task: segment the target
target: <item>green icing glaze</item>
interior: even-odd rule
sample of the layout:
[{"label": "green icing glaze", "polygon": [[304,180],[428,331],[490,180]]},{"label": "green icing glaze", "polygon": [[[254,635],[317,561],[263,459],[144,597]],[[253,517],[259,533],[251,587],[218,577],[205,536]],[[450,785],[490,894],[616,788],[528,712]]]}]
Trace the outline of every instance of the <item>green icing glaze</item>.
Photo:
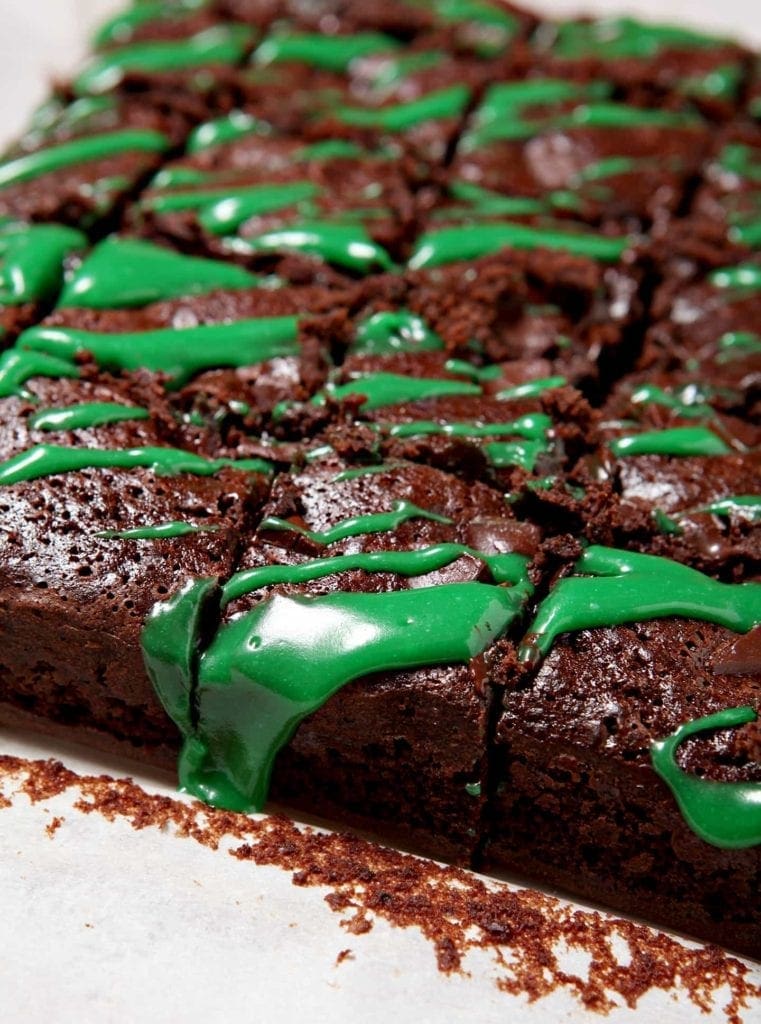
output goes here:
[{"label": "green icing glaze", "polygon": [[[306,145],[295,152],[294,157],[297,161],[330,160],[343,158],[352,159],[369,157],[368,151],[357,143],[340,139],[330,139]],[[375,157],[383,155],[375,152],[371,155]]]},{"label": "green icing glaze", "polygon": [[569,124],[585,127],[605,128],[676,127],[698,126],[703,122],[696,115],[657,109],[645,109],[622,103],[609,102],[582,105],[574,110],[569,116]]},{"label": "green icing glaze", "polygon": [[35,377],[62,378],[79,378],[79,370],[75,364],[63,359],[41,352],[13,349],[0,354],[0,398],[7,398],[13,395],[29,399],[32,395],[23,387],[29,380]]},{"label": "green icing glaze", "polygon": [[532,473],[540,456],[548,451],[548,445],[546,441],[538,440],[505,441],[487,443],[484,447],[484,451],[491,466],[495,468],[505,468],[516,466]]},{"label": "green icing glaze", "polygon": [[711,49],[720,43],[720,39],[680,26],[661,24],[649,24],[627,17],[612,19],[602,19],[589,22],[564,22],[557,25],[553,53],[557,56],[569,59],[582,59],[586,57],[596,57],[612,61],[623,58],[650,58],[667,49]]},{"label": "green icing glaze", "polygon": [[719,582],[693,569],[666,558],[591,545],[584,553],[575,567],[574,575],[561,580],[540,605],[519,652],[522,662],[535,663],[550,650],[557,638],[563,633],[678,616],[714,623],[740,633],[745,633],[761,622],[761,583],[728,584]]},{"label": "green icing glaze", "polygon": [[341,400],[351,395],[362,395],[366,397],[361,407],[361,411],[368,411],[385,406],[417,401],[432,398],[462,395],[481,395],[481,387],[469,382],[450,379],[426,378],[416,378],[394,373],[378,372],[369,374],[342,385],[329,384],[323,393],[312,399],[317,404],[324,404],[326,394],[334,400]]},{"label": "green icing glaze", "polygon": [[685,418],[709,418],[715,415],[714,410],[704,400],[709,389],[702,385],[692,384],[684,386],[676,391],[666,390],[652,384],[645,384],[637,387],[632,393],[631,398],[632,404],[655,404],[674,410],[681,416]]},{"label": "green icing glaze", "polygon": [[372,31],[344,36],[302,33],[284,33],[274,35],[262,42],[253,55],[253,60],[260,65],[288,62],[298,62],[323,70],[341,73],[348,71],[350,64],[359,58],[397,50],[401,45],[397,39]]},{"label": "green icing glaze", "polygon": [[64,259],[71,253],[88,245],[86,237],[74,229],[54,224],[22,225],[12,222],[7,225],[0,225],[0,305],[15,305],[52,299],[62,283]]},{"label": "green icing glaze", "polygon": [[177,166],[173,167],[167,167],[159,171],[151,181],[149,187],[157,190],[185,186],[205,185],[217,177],[214,172],[204,171],[190,167]]},{"label": "green icing glaze", "polygon": [[675,536],[680,536],[684,532],[677,519],[669,516],[660,509],[657,508],[652,511],[652,517],[656,527],[659,531],[665,534]]},{"label": "green icing glaze", "polygon": [[271,126],[252,116],[240,110],[233,110],[230,114],[200,125],[192,131],[188,138],[186,149],[188,153],[194,154],[221,144],[229,143],[250,135],[266,135],[271,134]]},{"label": "green icing glaze", "polygon": [[250,218],[276,212],[292,206],[299,212],[307,215],[314,210],[311,204],[307,207],[300,206],[306,201],[315,198],[319,191],[318,186],[308,181],[272,185],[254,185],[240,188],[225,186],[215,189],[171,192],[150,196],[143,201],[143,206],[159,213],[191,211],[197,211],[200,225],[212,234],[221,235],[233,233]]},{"label": "green icing glaze", "polygon": [[511,35],[518,28],[518,20],[511,12],[496,4],[487,3],[482,0],[438,0],[434,5],[436,16],[446,22],[460,23],[467,22],[475,22],[485,26],[500,28]]},{"label": "green icing glaze", "polygon": [[63,131],[69,134],[74,134],[95,126],[94,122],[98,121],[101,131],[109,122],[112,126],[118,123],[116,104],[113,97],[82,97],[72,102],[65,103],[60,98],[56,97],[42,105],[33,115],[30,124],[30,129],[23,141],[30,143],[30,148],[35,148],[51,136],[53,132]]},{"label": "green icing glaze", "polygon": [[88,136],[49,147],[0,163],[0,188],[16,185],[77,164],[102,160],[129,152],[161,153],[168,147],[168,140],[160,132],[149,130],[128,129],[124,130]]},{"label": "green icing glaze", "polygon": [[249,472],[268,473],[273,469],[270,464],[260,459],[235,460],[231,459],[206,459],[194,453],[167,447],[144,447],[106,450],[49,445],[38,445],[0,463],[0,487],[51,476],[93,468],[133,469],[147,468],[159,475],[169,476],[186,473],[208,477],[226,467]]},{"label": "green icing glaze", "polygon": [[445,369],[450,372],[467,377],[472,380],[479,383],[491,381],[501,378],[503,372],[501,367],[497,365],[493,365],[484,367],[477,367],[465,360],[453,358],[445,360]]},{"label": "green icing glaze", "polygon": [[357,328],[355,341],[352,350],[358,353],[377,355],[384,355],[400,351],[407,352],[442,350],[445,346],[438,334],[431,330],[422,318],[408,310],[403,310],[379,312],[362,321]]},{"label": "green icing glaze", "polygon": [[201,9],[208,4],[208,0],[174,0],[168,3],[164,0],[140,0],[129,8],[118,13],[101,25],[94,37],[93,46],[98,49],[126,43],[131,39],[137,29],[151,22],[173,19],[181,20],[184,15]]},{"label": "green icing glaze", "polygon": [[234,264],[180,254],[148,242],[135,239],[112,237],[100,243],[93,249],[67,283],[58,302],[59,308],[75,307],[95,309],[132,308],[170,299],[208,293],[216,289],[239,289],[256,287],[260,279]]},{"label": "green icing glaze", "polygon": [[473,438],[491,438],[509,436],[520,436],[531,439],[544,439],[552,424],[550,417],[542,413],[530,413],[510,422],[481,424],[426,421],[415,421],[384,426],[391,437],[409,437],[437,435]]},{"label": "green icing glaze", "polygon": [[[450,195],[459,202],[466,203],[469,211],[475,216],[486,217],[500,216],[505,217],[528,216],[547,212],[547,204],[544,200],[526,197],[506,196],[470,182],[455,180],[449,184]],[[441,211],[443,216],[450,216],[451,210],[445,208]]]},{"label": "green icing glaze", "polygon": [[545,378],[541,378],[510,387],[502,390],[496,395],[497,399],[506,401],[537,397],[549,390],[565,386],[568,380],[564,377],[558,375]]},{"label": "green icing glaze", "polygon": [[259,526],[259,531],[284,531],[295,532],[320,545],[329,545],[347,538],[394,530],[407,521],[421,519],[447,524],[452,523],[451,519],[420,508],[408,500],[394,501],[391,512],[363,515],[347,518],[328,530],[321,532],[312,531],[286,520],[271,516],[264,519]]},{"label": "green icing glaze", "polygon": [[736,289],[742,291],[747,290],[751,291],[761,289],[761,265],[746,263],[731,267],[722,268],[711,273],[708,278],[714,286],[721,289]]},{"label": "green icing glaze", "polygon": [[167,713],[183,733],[189,732],[192,726],[191,694],[194,686],[203,628],[207,614],[217,592],[217,579],[192,579],[172,597],[153,606],[145,622],[141,635],[141,645],[147,672]]},{"label": "green icing glaze", "polygon": [[532,592],[526,574],[528,558],[517,554],[504,554],[488,555],[466,546],[454,543],[443,543],[411,551],[395,551],[363,552],[313,560],[295,566],[273,565],[237,572],[222,588],[222,607],[259,589],[280,584],[299,585],[347,571],[384,572],[410,577],[423,575],[442,569],[464,555],[475,557],[485,564],[497,583],[519,585],[528,593]]},{"label": "green icing glaze", "polygon": [[177,40],[141,42],[121,47],[97,57],[75,80],[74,87],[78,94],[100,94],[116,88],[128,73],[143,73],[152,74],[195,69],[214,64],[236,64],[241,61],[253,39],[253,30],[239,23],[211,28],[192,36]]},{"label": "green icing glaze", "polygon": [[374,241],[360,224],[323,221],[312,221],[298,223],[251,237],[234,240],[235,252],[246,253],[275,253],[291,251],[303,252],[358,273],[367,273],[373,270],[393,270],[393,262],[385,249]]},{"label": "green icing glaze", "polygon": [[27,330],[17,339],[17,347],[73,361],[79,354],[89,352],[100,367],[111,370],[127,370],[146,369],[167,374],[172,388],[180,387],[195,375],[207,369],[244,366],[266,361],[270,359],[298,354],[298,319],[294,315],[270,318],[246,319],[230,323],[207,325],[181,329],[164,329],[132,333],[97,333],[65,327],[38,327]]},{"label": "green icing glaze", "polygon": [[739,707],[722,711],[684,724],[667,738],[653,743],[651,750],[652,767],[669,787],[685,820],[694,833],[709,844],[725,849],[743,849],[761,844],[761,783],[745,782],[724,782],[703,778],[687,772],[680,767],[676,758],[678,747],[688,738],[710,730],[733,728],[755,721],[758,713],[753,707]]},{"label": "green icing glaze", "polygon": [[45,409],[29,417],[29,428],[46,431],[61,431],[92,428],[108,424],[128,421],[149,419],[148,410],[136,407],[131,407],[116,403],[95,402],[81,404],[67,408]]},{"label": "green icing glaze", "polygon": [[482,787],[480,782],[476,782],[474,783],[466,783],[464,788],[467,794],[472,797],[480,797],[482,793]]},{"label": "green icing glaze", "polygon": [[436,66],[445,59],[445,54],[440,51],[420,51],[386,57],[378,63],[377,67],[371,68],[371,88],[380,93],[390,90],[402,83],[408,76]]},{"label": "green icing glaze", "polygon": [[679,91],[686,95],[699,98],[733,100],[737,95],[743,79],[744,71],[741,63],[723,65],[712,69],[705,74],[685,77],[679,81],[678,86]]},{"label": "green icing glaze", "polygon": [[218,527],[211,525],[197,525],[180,521],[174,521],[166,523],[118,531],[109,530],[97,532],[95,536],[106,539],[139,540],[153,540],[181,538],[190,535],[201,533],[216,532]]},{"label": "green icing glaze", "polygon": [[761,246],[761,220],[752,220],[745,223],[739,223],[735,224],[730,228],[729,233],[730,239],[733,241],[754,249]]},{"label": "green icing glaze", "polygon": [[398,133],[412,129],[428,121],[456,118],[463,113],[470,99],[470,90],[466,85],[457,84],[429,93],[417,99],[398,104],[375,108],[363,107],[340,106],[331,112],[339,121],[358,127]]},{"label": "green icing glaze", "polygon": [[609,442],[610,450],[618,457],[649,455],[662,455],[680,457],[705,457],[731,454],[731,449],[720,437],[707,427],[685,427],[660,430],[646,431],[638,434],[621,437]]},{"label": "green icing glaze", "polygon": [[[732,495],[704,505],[674,513],[671,519],[663,514],[660,510],[655,510],[654,515],[661,529],[665,532],[682,532],[676,521],[697,514],[709,514],[730,519],[735,518],[755,522],[761,521],[761,496],[755,495]],[[676,526],[674,530],[667,529],[672,524]]]},{"label": "green icing glaze", "polygon": [[616,262],[630,244],[629,238],[613,238],[586,231],[569,231],[535,227],[506,221],[501,223],[477,223],[447,228],[425,233],[417,242],[409,263],[411,269],[429,268],[459,261],[473,260],[505,248],[528,249],[544,248],[566,251],[576,255],[585,256],[605,262]]}]

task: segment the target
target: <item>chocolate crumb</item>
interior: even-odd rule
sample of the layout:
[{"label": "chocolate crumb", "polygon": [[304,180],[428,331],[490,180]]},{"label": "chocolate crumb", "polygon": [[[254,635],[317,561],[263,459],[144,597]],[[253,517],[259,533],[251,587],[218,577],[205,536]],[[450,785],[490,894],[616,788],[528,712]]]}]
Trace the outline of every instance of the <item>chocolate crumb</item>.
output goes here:
[{"label": "chocolate crumb", "polygon": [[[723,1011],[728,1024],[743,1024],[745,1010],[761,999],[761,986],[751,981],[748,965],[714,946],[690,948],[676,939],[639,924],[568,906],[553,897],[476,876],[463,869],[443,866],[345,834],[325,834],[282,817],[270,816],[254,818],[148,793],[130,779],[76,775],[58,762],[0,756],[0,777],[19,783],[18,790],[35,804],[74,788],[80,794],[74,805],[82,814],[98,813],[108,820],[127,819],[136,830],[171,827],[176,835],[216,850],[224,838],[242,841],[228,852],[237,859],[291,871],[294,885],[328,887],[327,904],[336,913],[353,912],[340,923],[353,934],[364,934],[379,917],[400,928],[416,927],[433,946],[438,969],[444,973],[463,972],[466,955],[474,949],[488,950],[499,968],[498,988],[506,993],[535,1000],[563,988],[589,1011],[604,1014],[622,1004],[634,1009],[645,995],[655,990],[685,994],[701,1011],[710,1011],[720,990],[730,993]],[[586,953],[589,963],[582,973],[571,973],[561,962],[562,949]],[[349,950],[339,953],[337,963],[351,955]],[[11,805],[5,796],[0,807]]]},{"label": "chocolate crumb", "polygon": [[45,830],[49,837],[52,839],[65,820],[62,816],[55,816],[46,827]]},{"label": "chocolate crumb", "polygon": [[337,954],[335,963],[337,967],[338,966],[347,960],[351,960],[355,959],[354,955],[351,949],[343,949]]}]

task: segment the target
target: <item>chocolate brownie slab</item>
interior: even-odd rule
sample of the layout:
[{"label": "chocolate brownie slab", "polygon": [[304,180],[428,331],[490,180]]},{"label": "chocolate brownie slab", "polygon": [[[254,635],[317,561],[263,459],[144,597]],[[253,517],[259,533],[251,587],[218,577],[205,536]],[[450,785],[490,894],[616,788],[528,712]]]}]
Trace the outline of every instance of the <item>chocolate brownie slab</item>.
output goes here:
[{"label": "chocolate brownie slab", "polygon": [[749,801],[759,785],[759,621],[761,614],[760,584],[721,584],[666,559],[592,547],[582,557],[571,576],[558,581],[540,606],[521,653],[525,659],[541,660],[536,676],[518,688],[507,688],[497,729],[499,769],[488,863],[491,868],[506,869],[757,956],[761,946],[758,884],[761,862]]},{"label": "chocolate brownie slab", "polygon": [[[403,463],[368,473],[327,456],[301,472],[278,477],[258,528],[239,560],[239,571],[222,589],[223,622],[202,653],[198,669],[198,725],[186,733],[183,769],[186,786],[198,794],[221,793],[229,806],[261,806],[272,771],[272,797],[293,806],[399,836],[418,847],[466,862],[476,847],[484,805],[487,737],[491,694],[485,679],[489,659],[509,657],[512,648],[505,636],[530,593],[525,567],[539,540],[539,530],[514,518],[498,493],[481,484],[467,484],[433,469]],[[244,665],[230,645],[245,635],[244,645],[258,650],[253,663]],[[302,701],[293,688],[308,676],[313,694]],[[272,675],[265,664],[277,647],[279,668]]]}]

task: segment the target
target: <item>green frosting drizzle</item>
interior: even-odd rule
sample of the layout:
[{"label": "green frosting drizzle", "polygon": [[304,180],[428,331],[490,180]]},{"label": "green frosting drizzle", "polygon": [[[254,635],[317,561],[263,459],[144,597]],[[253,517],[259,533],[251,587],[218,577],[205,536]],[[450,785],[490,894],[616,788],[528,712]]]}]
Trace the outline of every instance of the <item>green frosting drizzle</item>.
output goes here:
[{"label": "green frosting drizzle", "polygon": [[361,273],[367,273],[374,269],[391,270],[394,265],[388,253],[374,241],[360,224],[323,221],[312,221],[298,223],[244,239],[235,239],[233,244],[236,252],[245,253],[277,253],[285,251],[295,251],[317,256],[330,263]]},{"label": "green frosting drizzle", "polygon": [[137,29],[150,22],[174,19],[180,20],[184,15],[201,9],[207,5],[208,0],[172,0],[168,3],[164,0],[139,0],[128,9],[113,16],[100,27],[94,37],[93,44],[98,49],[113,45],[123,44],[131,39]]},{"label": "green frosting drizzle", "polygon": [[45,444],[32,447],[0,464],[0,487],[47,477],[94,468],[134,469],[146,468],[161,476],[172,476],[186,473],[202,476],[210,476],[226,467],[249,472],[268,473],[272,471],[272,464],[260,459],[207,459],[194,453],[168,447],[145,447],[105,450],[49,445]]},{"label": "green frosting drizzle", "polygon": [[405,132],[429,121],[457,118],[463,113],[470,99],[470,90],[466,85],[457,84],[427,94],[417,99],[398,104],[375,108],[343,106],[338,107],[330,113],[344,123],[362,128],[374,129],[396,133]]},{"label": "green frosting drizzle", "polygon": [[61,431],[92,428],[113,423],[149,419],[149,411],[138,407],[131,407],[116,403],[96,402],[79,404],[73,407],[41,410],[29,418],[29,428],[46,431]]},{"label": "green frosting drizzle", "polygon": [[188,138],[186,149],[188,153],[194,154],[221,144],[232,142],[251,135],[266,135],[271,134],[271,127],[264,122],[240,110],[233,110],[230,114],[200,125],[192,131]]},{"label": "green frosting drizzle", "polygon": [[97,532],[95,536],[106,539],[139,540],[153,540],[181,538],[185,536],[201,533],[216,532],[219,528],[213,525],[198,525],[180,521],[173,521],[167,523],[124,530],[120,531],[108,530]]},{"label": "green frosting drizzle", "polygon": [[260,65],[288,62],[298,62],[323,70],[341,73],[348,71],[351,63],[359,58],[381,53],[394,51],[400,47],[399,41],[380,33],[366,32],[343,36],[303,33],[285,33],[274,35],[262,42],[253,55],[253,60]]},{"label": "green frosting drizzle", "polygon": [[355,343],[352,347],[353,352],[375,355],[384,355],[400,351],[407,352],[442,350],[445,346],[439,335],[432,331],[421,317],[406,309],[396,311],[375,313],[358,324]]},{"label": "green frosting drizzle", "polygon": [[122,47],[96,58],[75,80],[74,87],[78,94],[100,94],[116,88],[128,73],[144,73],[151,74],[196,69],[207,65],[222,64],[235,64],[241,61],[253,39],[253,31],[248,27],[238,23],[210,28],[193,36],[178,40],[141,42]]},{"label": "green frosting drizzle", "polygon": [[627,17],[612,19],[602,19],[590,22],[563,22],[558,25],[553,51],[556,56],[569,59],[580,59],[593,56],[611,61],[623,58],[650,58],[667,49],[709,49],[718,45],[722,40],[684,27],[665,24],[649,24]]},{"label": "green frosting drizzle", "polygon": [[481,387],[469,382],[451,379],[417,378],[395,373],[378,372],[365,375],[342,385],[328,384],[324,393],[316,396],[312,401],[316,404],[324,404],[326,395],[338,401],[352,395],[362,395],[366,398],[360,408],[365,412],[381,407],[432,398],[461,395],[481,395]]},{"label": "green frosting drizzle", "polygon": [[761,354],[761,336],[752,332],[726,332],[719,340],[719,352],[718,361],[725,362],[734,358]]},{"label": "green frosting drizzle", "polygon": [[27,381],[35,377],[62,378],[77,378],[80,374],[76,365],[63,359],[42,352],[26,351],[15,349],[3,353],[0,357],[0,398],[7,398],[15,395],[28,399],[32,397],[24,387]]},{"label": "green frosting drizzle", "polygon": [[567,378],[558,375],[538,379],[507,388],[502,390],[496,395],[497,399],[506,401],[536,397],[549,390],[566,386]]},{"label": "green frosting drizzle", "polygon": [[679,457],[705,457],[731,454],[731,449],[720,437],[707,427],[685,427],[660,430],[646,431],[638,434],[621,437],[609,442],[610,450],[618,457],[649,455],[663,455]]},{"label": "green frosting drizzle", "polygon": [[708,388],[695,384],[686,385],[675,392],[663,389],[655,385],[645,384],[637,387],[632,393],[631,398],[632,404],[656,404],[675,411],[685,418],[709,418],[715,415],[713,408],[704,402]]},{"label": "green frosting drizzle", "polygon": [[43,225],[22,225],[12,222],[7,225],[0,225],[0,305],[20,305],[26,303],[51,299],[56,295],[62,281],[64,260],[71,253],[86,246],[88,241],[83,234],[71,228],[55,224]]},{"label": "green frosting drizzle", "polygon": [[27,330],[17,340],[17,347],[73,361],[79,354],[89,352],[98,364],[105,369],[128,371],[142,368],[168,374],[170,388],[179,388],[195,375],[207,369],[245,366],[276,358],[298,354],[298,318],[293,316],[247,319],[230,323],[207,325],[181,329],[163,329],[132,333],[97,333],[65,327],[38,327]]},{"label": "green frosting drizzle", "polygon": [[347,538],[394,530],[407,521],[418,519],[424,519],[439,523],[450,524],[453,520],[420,508],[408,500],[394,501],[391,512],[369,514],[347,518],[328,530],[321,532],[312,531],[287,520],[272,516],[266,518],[259,524],[259,531],[282,531],[295,532],[318,544],[327,546]]},{"label": "green frosting drizzle", "polygon": [[592,545],[582,555],[575,568],[574,575],[560,580],[541,604],[519,651],[520,660],[533,665],[548,652],[562,633],[677,616],[718,624],[739,633],[745,633],[761,622],[761,583],[725,584],[667,558],[633,553]]},{"label": "green frosting drizzle", "polygon": [[224,186],[217,189],[171,192],[151,196],[143,201],[143,206],[159,213],[191,211],[199,211],[198,216],[199,223],[212,234],[221,235],[233,233],[250,218],[275,212],[293,206],[300,212],[309,213],[312,207],[301,209],[300,205],[316,196],[320,190],[313,182],[302,181],[281,184],[240,187]]},{"label": "green frosting drizzle", "polygon": [[671,518],[658,509],[654,510],[653,515],[657,526],[665,533],[682,534],[683,531],[678,521],[697,514],[708,514],[729,519],[735,518],[752,522],[761,521],[761,496],[753,495],[732,495],[701,506],[673,513]]},{"label": "green frosting drizzle", "polygon": [[669,787],[685,820],[694,833],[709,844],[726,849],[743,849],[761,844],[761,783],[745,782],[724,782],[699,777],[683,770],[676,761],[677,748],[688,738],[711,730],[737,727],[756,720],[758,712],[752,707],[739,707],[726,710],[683,724],[668,738],[652,743],[651,760],[654,769]]},{"label": "green frosting drizzle", "polygon": [[65,286],[58,303],[59,308],[75,307],[95,309],[132,308],[170,299],[208,293],[217,289],[241,289],[255,287],[261,279],[234,264],[179,254],[151,243],[135,239],[111,237],[98,244],[86,258]]},{"label": "green frosting drizzle", "polygon": [[716,270],[709,275],[709,279],[714,286],[722,289],[753,290],[761,289],[761,265],[746,263],[731,267],[727,267]]},{"label": "green frosting drizzle", "polygon": [[543,439],[552,425],[551,418],[543,413],[530,413],[510,422],[481,424],[426,421],[415,421],[384,426],[391,436],[400,437],[408,437],[436,435],[477,438],[490,438],[516,435],[532,439]]},{"label": "green frosting drizzle", "polygon": [[535,227],[506,221],[501,223],[477,223],[440,229],[436,231],[424,233],[417,243],[409,262],[410,269],[418,269],[443,265],[458,261],[474,260],[505,248],[529,249],[544,248],[564,251],[606,262],[616,262],[630,244],[629,238],[613,238],[589,232],[558,230]]},{"label": "green frosting drizzle", "polygon": [[150,130],[126,129],[126,130],[87,136],[46,148],[0,163],[0,188],[16,185],[74,165],[100,160],[130,152],[161,153],[168,147],[168,140],[162,133]]}]

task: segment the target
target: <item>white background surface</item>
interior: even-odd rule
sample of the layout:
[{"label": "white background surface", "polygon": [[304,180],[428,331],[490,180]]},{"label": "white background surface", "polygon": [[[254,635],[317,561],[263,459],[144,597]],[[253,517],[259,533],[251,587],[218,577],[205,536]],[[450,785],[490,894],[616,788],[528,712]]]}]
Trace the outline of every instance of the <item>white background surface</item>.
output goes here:
[{"label": "white background surface", "polygon": [[[153,830],[137,833],[123,823],[107,825],[99,815],[78,816],[64,795],[53,804],[32,808],[22,799],[0,814],[0,1021],[4,1024],[56,1024],[60,1022],[258,1022],[278,1024],[302,1018],[320,1024],[358,1021],[369,1024],[431,1024],[441,1022],[546,1024],[603,1021],[582,1011],[562,993],[531,1005],[498,992],[490,962],[470,961],[471,976],[444,977],[435,970],[432,949],[412,930],[400,931],[379,922],[368,936],[347,936],[324,903],[322,890],[294,888],[286,872],[253,866]],[[0,0],[0,142],[19,130],[32,107],[43,98],[50,77],[74,68],[96,19],[115,8],[114,0]],[[586,10],[640,12],[654,17],[678,19],[744,36],[761,44],[761,0],[643,0],[621,6],[589,0]],[[705,1016],[684,999],[656,993],[642,1001],[637,1012],[616,1010],[607,1021],[669,1024],[723,1020],[722,1014]],[[54,745],[0,733],[0,752],[41,758],[62,753]],[[536,3],[552,15],[579,11],[577,0]],[[65,750],[66,764],[85,771],[102,771],[102,760],[82,760]],[[43,831],[55,812],[67,819],[52,841]],[[356,958],[335,966],[337,952],[352,947]],[[744,1017],[748,1024],[761,1020],[758,1006]]]}]

